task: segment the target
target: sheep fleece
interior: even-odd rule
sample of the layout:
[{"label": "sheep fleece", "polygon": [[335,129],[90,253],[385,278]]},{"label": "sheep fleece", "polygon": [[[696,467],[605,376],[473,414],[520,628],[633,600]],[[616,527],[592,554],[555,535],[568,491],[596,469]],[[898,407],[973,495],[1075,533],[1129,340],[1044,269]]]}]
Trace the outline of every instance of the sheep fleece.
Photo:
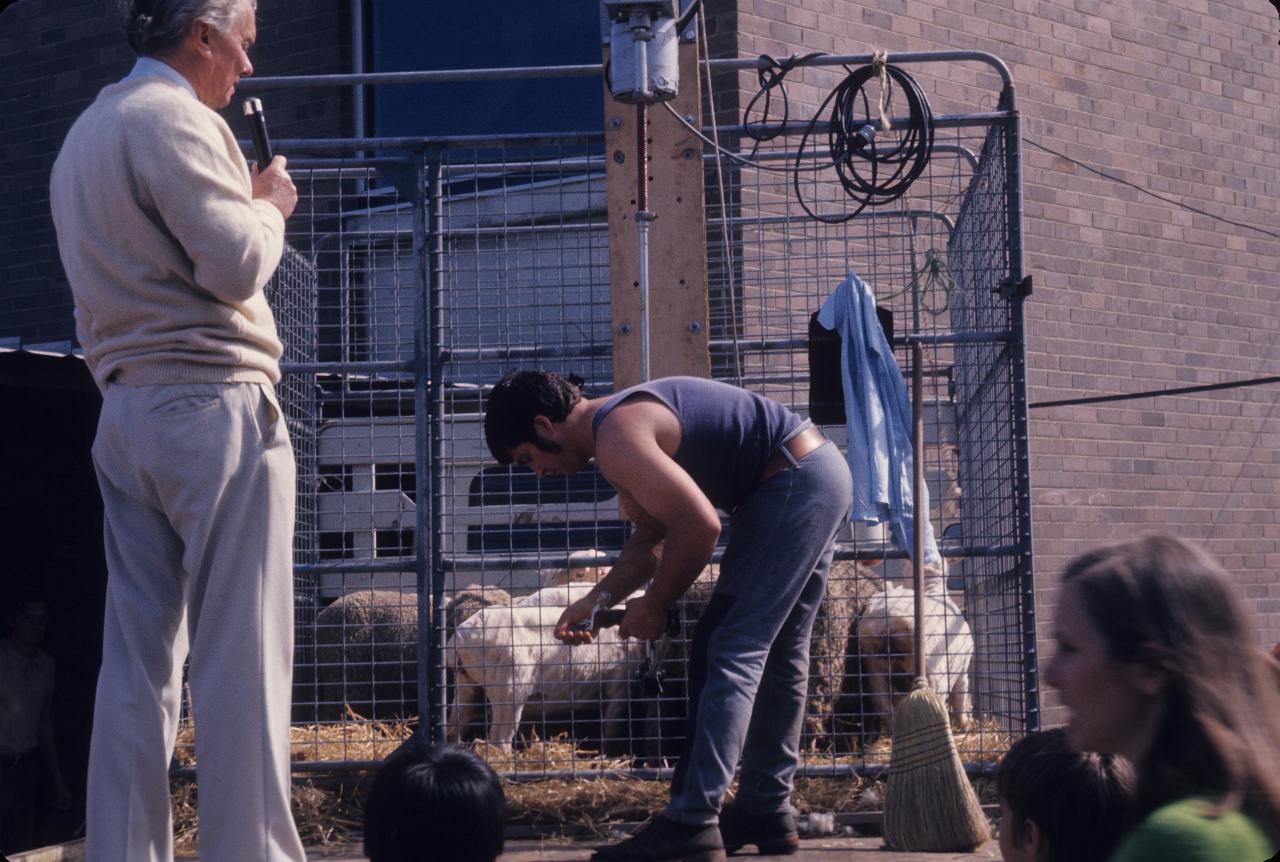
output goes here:
[{"label": "sheep fleece", "polygon": [[458,672],[457,698],[448,725],[453,738],[466,723],[463,712],[478,705],[478,687],[490,704],[491,718],[486,737],[491,744],[511,746],[526,703],[535,698],[543,702],[544,714],[571,712],[576,703],[587,709],[602,706],[607,718],[616,717],[624,707],[630,679],[643,657],[644,642],[620,640],[616,628],[602,629],[593,644],[569,646],[553,638],[553,629],[565,607],[588,593],[593,584],[575,583],[542,589],[506,607],[494,606],[483,609],[459,625],[446,648],[447,659]]}]

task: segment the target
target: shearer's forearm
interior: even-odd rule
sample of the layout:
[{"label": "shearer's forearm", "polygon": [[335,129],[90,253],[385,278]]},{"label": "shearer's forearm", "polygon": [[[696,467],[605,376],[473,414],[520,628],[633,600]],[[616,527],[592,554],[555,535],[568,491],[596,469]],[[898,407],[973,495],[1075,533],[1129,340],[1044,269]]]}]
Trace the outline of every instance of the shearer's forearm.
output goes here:
[{"label": "shearer's forearm", "polygon": [[620,601],[649,581],[657,570],[660,550],[664,536],[650,525],[640,524],[635,530],[609,572],[592,591],[591,595],[596,599],[602,593],[608,593],[612,604]]},{"label": "shearer's forearm", "polygon": [[719,534],[719,525],[703,524],[691,522],[669,530],[665,541],[660,564],[646,597],[657,607],[669,608],[685,593],[701,573],[711,559]]}]

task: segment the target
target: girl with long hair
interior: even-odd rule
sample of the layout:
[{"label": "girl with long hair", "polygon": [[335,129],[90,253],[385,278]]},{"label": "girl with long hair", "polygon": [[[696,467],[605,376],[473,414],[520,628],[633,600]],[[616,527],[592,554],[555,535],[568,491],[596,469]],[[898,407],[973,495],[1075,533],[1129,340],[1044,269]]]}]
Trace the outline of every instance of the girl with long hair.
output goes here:
[{"label": "girl with long hair", "polygon": [[1151,536],[1097,548],[1071,561],[1063,576],[1054,634],[1058,648],[1044,676],[1070,710],[1071,739],[1080,750],[1119,753],[1133,762],[1138,776],[1134,825],[1113,857],[1113,862],[1177,859],[1181,862],[1267,862],[1280,844],[1280,703],[1275,664],[1256,641],[1234,585],[1216,561],[1194,545],[1170,536]]}]

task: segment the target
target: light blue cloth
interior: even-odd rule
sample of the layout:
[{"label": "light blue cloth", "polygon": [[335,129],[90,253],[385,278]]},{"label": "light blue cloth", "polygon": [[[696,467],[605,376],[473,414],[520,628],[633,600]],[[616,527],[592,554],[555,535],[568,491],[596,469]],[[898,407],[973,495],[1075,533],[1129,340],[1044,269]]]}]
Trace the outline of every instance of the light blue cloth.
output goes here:
[{"label": "light blue cloth", "polygon": [[[850,521],[872,524],[888,522],[896,545],[912,554],[913,550],[913,514],[911,415],[906,385],[875,313],[875,298],[870,288],[852,272],[825,302],[818,315],[819,324],[841,335],[841,367],[848,434],[847,459],[855,488]],[[924,525],[925,565],[942,565],[929,518]],[[920,510],[928,513],[928,489]]]}]

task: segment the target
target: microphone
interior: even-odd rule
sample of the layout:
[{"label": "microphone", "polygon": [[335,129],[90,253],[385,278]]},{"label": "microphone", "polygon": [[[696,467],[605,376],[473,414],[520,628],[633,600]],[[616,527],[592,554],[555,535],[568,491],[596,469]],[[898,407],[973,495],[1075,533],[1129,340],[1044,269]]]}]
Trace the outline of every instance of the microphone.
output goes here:
[{"label": "microphone", "polygon": [[259,171],[265,170],[270,163],[273,157],[271,146],[267,134],[264,115],[261,100],[255,97],[244,99],[243,110],[248,119],[251,138],[253,143]]}]

